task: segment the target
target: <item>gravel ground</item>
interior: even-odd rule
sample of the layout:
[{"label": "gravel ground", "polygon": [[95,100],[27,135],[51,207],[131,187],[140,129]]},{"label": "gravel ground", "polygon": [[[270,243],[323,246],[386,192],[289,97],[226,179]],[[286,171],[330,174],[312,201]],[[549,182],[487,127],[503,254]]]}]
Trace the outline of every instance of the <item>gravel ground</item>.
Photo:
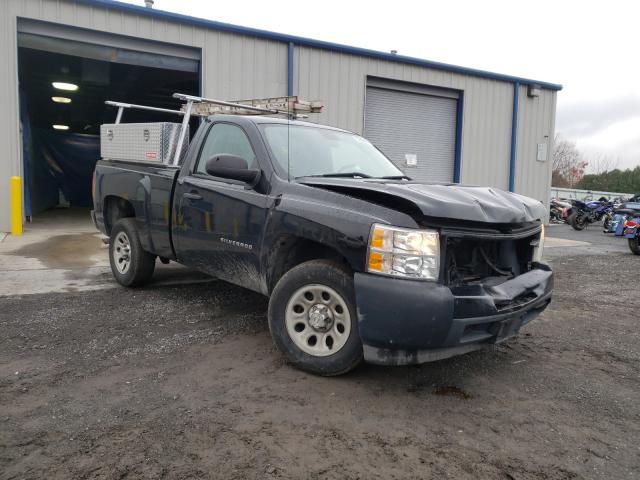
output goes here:
[{"label": "gravel ground", "polygon": [[[343,378],[319,378],[294,370],[283,362],[270,340],[266,320],[267,299],[221,282],[130,290],[118,288],[91,292],[42,294],[0,298],[0,479],[61,478],[324,478],[484,478],[529,479],[597,478],[616,479],[640,478],[640,343],[637,287],[640,261],[618,245],[610,250],[554,249],[550,253],[556,273],[556,291],[553,305],[517,338],[499,347],[417,367],[389,368],[366,366]],[[579,238],[588,239],[602,234],[594,229]],[[565,227],[554,227],[553,234],[564,233]]]}]

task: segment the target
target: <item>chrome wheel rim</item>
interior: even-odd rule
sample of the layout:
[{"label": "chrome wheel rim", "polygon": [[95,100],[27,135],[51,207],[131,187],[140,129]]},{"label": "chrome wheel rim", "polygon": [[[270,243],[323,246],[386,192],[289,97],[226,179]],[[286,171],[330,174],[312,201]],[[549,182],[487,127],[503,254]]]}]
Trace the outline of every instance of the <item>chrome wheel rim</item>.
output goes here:
[{"label": "chrome wheel rim", "polygon": [[331,355],[340,351],[344,346],[349,338],[351,326],[351,317],[345,301],[334,289],[320,284],[311,284],[300,288],[292,295],[286,307],[285,314],[285,320],[287,332],[295,345],[307,354],[320,357]]},{"label": "chrome wheel rim", "polygon": [[125,232],[119,232],[114,240],[113,257],[116,268],[120,274],[126,274],[130,268],[131,260],[131,246],[129,238]]}]

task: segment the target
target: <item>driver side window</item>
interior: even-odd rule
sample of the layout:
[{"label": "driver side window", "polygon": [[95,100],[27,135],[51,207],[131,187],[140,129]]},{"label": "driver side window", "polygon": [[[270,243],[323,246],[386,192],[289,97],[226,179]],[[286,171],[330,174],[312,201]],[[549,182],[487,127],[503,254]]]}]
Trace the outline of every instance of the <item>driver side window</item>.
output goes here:
[{"label": "driver side window", "polygon": [[199,157],[195,173],[206,174],[206,162],[215,155],[226,154],[238,156],[246,160],[249,169],[258,168],[256,157],[249,140],[244,131],[236,125],[221,123],[213,125],[209,130]]}]

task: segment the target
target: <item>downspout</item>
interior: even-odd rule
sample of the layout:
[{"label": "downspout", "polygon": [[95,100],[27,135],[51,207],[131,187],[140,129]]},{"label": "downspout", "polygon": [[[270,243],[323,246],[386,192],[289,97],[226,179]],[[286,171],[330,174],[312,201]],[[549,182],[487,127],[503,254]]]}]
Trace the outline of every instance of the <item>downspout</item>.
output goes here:
[{"label": "downspout", "polygon": [[511,144],[509,170],[509,191],[514,193],[515,189],[516,160],[517,140],[518,118],[519,103],[520,83],[521,82],[517,81],[514,84],[512,115]]},{"label": "downspout", "polygon": [[294,72],[294,43],[289,41],[288,45],[287,58],[287,96],[293,96]]},{"label": "downspout", "polygon": [[454,183],[460,183],[461,179],[461,152],[462,144],[463,122],[464,96],[464,91],[460,91],[456,109],[456,131],[455,136],[456,140],[455,147],[454,166],[453,179]]}]

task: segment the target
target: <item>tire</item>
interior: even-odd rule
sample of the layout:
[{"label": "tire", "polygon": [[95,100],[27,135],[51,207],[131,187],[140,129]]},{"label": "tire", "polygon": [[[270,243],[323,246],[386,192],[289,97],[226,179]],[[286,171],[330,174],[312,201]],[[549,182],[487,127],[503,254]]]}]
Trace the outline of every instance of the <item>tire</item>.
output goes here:
[{"label": "tire", "polygon": [[141,286],[149,282],[154,272],[156,256],[143,250],[139,237],[138,231],[133,218],[125,218],[118,221],[111,230],[109,248],[109,256],[112,273],[118,283],[127,287],[136,287]]},{"label": "tire", "polygon": [[299,265],[288,271],[277,283],[271,295],[268,310],[269,327],[274,343],[290,364],[302,370],[322,376],[332,376],[344,374],[356,368],[363,361],[363,351],[358,329],[353,276],[346,268],[334,262],[326,260],[312,260]]},{"label": "tire", "polygon": [[586,226],[586,221],[584,215],[577,211],[572,213],[569,217],[567,221],[574,229],[579,231],[583,230]]},{"label": "tire", "polygon": [[574,211],[573,207],[567,209],[563,216],[566,223],[569,223],[569,218],[574,212]]},{"label": "tire", "polygon": [[634,255],[640,255],[640,238],[636,237],[634,238],[629,238],[628,241],[629,248]]}]

